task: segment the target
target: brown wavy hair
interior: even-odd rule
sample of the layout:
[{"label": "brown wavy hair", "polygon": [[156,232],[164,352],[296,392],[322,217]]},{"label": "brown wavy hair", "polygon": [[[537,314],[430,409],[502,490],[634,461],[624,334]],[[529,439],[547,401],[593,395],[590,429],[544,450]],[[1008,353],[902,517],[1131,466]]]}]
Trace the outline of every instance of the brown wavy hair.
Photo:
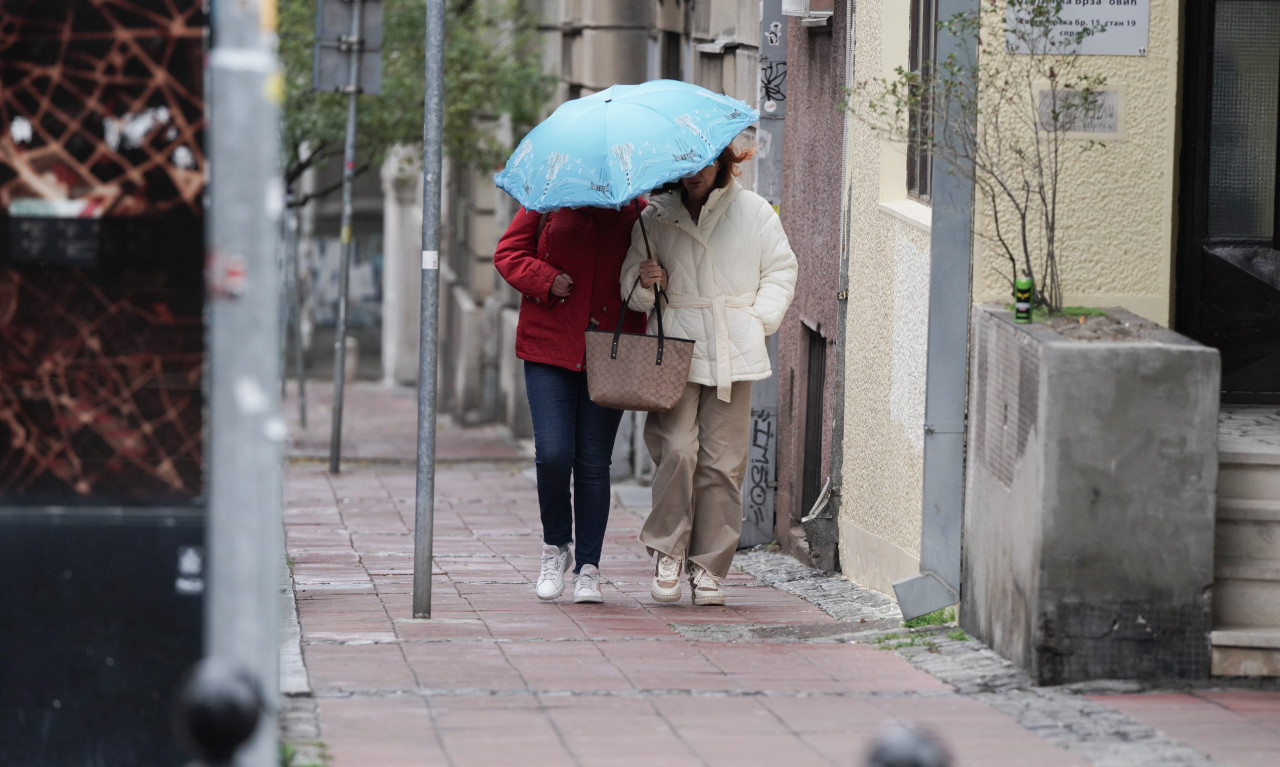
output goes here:
[{"label": "brown wavy hair", "polygon": [[[717,156],[716,161],[720,162],[720,169],[713,184],[713,188],[722,188],[728,185],[730,178],[740,176],[741,172],[740,164],[750,159],[755,155],[756,147],[754,146],[739,150],[731,144]],[[679,178],[651,191],[652,195],[677,192],[683,195],[684,189]]]},{"label": "brown wavy hair", "polygon": [[740,176],[742,171],[740,165],[753,157],[756,151],[756,146],[747,147],[739,150],[731,142],[720,154],[717,159],[720,164],[720,169],[717,174],[713,187],[717,189],[727,187],[732,177]]}]

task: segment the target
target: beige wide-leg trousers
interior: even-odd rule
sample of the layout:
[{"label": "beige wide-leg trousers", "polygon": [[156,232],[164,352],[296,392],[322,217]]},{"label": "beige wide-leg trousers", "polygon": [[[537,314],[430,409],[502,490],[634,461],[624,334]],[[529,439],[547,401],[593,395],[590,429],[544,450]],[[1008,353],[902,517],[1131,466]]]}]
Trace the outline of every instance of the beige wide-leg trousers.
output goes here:
[{"label": "beige wide-leg trousers", "polygon": [[683,555],[720,579],[727,575],[740,538],[742,523],[741,491],[749,456],[751,381],[733,382],[729,404],[717,399],[717,387],[688,383],[678,404],[668,413],[648,413],[644,433],[645,443],[657,467],[652,488],[652,508],[639,536],[651,553],[660,552],[679,558]]}]

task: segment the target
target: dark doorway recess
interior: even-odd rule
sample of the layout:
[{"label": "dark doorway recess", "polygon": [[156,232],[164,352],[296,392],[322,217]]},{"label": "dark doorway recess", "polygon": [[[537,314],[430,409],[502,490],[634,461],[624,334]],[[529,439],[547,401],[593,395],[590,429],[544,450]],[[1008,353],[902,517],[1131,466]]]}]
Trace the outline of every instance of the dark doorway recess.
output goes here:
[{"label": "dark doorway recess", "polygon": [[1280,0],[1187,0],[1180,205],[1175,323],[1179,331],[1219,350],[1222,358],[1222,400],[1227,403],[1280,404],[1280,234],[1276,183],[1280,154],[1277,150],[1280,99]]},{"label": "dark doorway recess", "polygon": [[805,326],[808,362],[806,383],[804,449],[801,514],[808,514],[818,499],[823,483],[822,463],[823,459],[823,443],[829,431],[824,421],[824,389],[826,377],[826,339],[817,331]]}]

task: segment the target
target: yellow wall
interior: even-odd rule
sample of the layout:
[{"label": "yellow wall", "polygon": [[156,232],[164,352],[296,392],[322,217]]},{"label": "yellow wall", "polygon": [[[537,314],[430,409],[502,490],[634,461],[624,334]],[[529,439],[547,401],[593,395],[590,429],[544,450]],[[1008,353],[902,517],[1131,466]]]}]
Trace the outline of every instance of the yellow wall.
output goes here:
[{"label": "yellow wall", "polygon": [[[891,594],[892,582],[918,572],[923,474],[923,425],[927,342],[930,208],[906,197],[904,146],[884,140],[856,118],[849,117],[846,187],[848,211],[849,284],[840,542],[841,568],[849,579]],[[1165,325],[1170,323],[1176,201],[1175,190],[1180,0],[1152,0],[1147,57],[1085,57],[1085,66],[1108,77],[1108,88],[1122,89],[1122,136],[1081,156],[1078,142],[1071,143],[1059,207],[1060,266],[1066,305],[1120,306]],[[854,81],[893,76],[894,67],[907,65],[909,5],[905,0],[860,0],[857,5]],[[979,236],[974,243],[973,300],[1009,302],[1009,287],[995,270],[1008,262]],[[975,208],[975,231],[991,229],[990,207],[980,203]]]},{"label": "yellow wall", "polygon": [[[1100,137],[1107,145],[1081,153],[1082,140],[1069,140],[1059,202],[1059,265],[1065,305],[1119,306],[1166,326],[1171,323],[1173,262],[1176,232],[1176,181],[1181,0],[1151,0],[1147,56],[1082,56],[1083,71],[1107,77],[1107,88],[1122,91],[1122,138]],[[974,241],[974,301],[979,302],[1010,302],[1010,289],[996,269],[1008,269],[1008,259],[980,235]],[[979,201],[975,211],[975,233],[992,232],[991,207]]]},{"label": "yellow wall", "polygon": [[[921,506],[924,387],[928,309],[929,207],[906,199],[905,149],[878,139],[863,123],[849,117],[847,178],[850,279],[847,321],[845,424],[840,512],[840,564],[845,577],[867,586],[892,594],[892,582],[918,572]],[[909,3],[902,0],[860,0],[857,5],[854,80],[892,73],[893,67],[906,64]],[[895,54],[886,60],[885,50]]]}]

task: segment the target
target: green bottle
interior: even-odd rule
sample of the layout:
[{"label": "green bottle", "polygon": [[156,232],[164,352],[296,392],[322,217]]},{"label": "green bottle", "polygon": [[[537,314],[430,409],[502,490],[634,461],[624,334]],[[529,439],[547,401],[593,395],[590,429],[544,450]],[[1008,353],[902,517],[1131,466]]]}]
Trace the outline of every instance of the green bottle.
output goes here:
[{"label": "green bottle", "polygon": [[1033,279],[1027,275],[1016,278],[1014,297],[1015,323],[1031,323],[1031,316],[1033,285]]}]

